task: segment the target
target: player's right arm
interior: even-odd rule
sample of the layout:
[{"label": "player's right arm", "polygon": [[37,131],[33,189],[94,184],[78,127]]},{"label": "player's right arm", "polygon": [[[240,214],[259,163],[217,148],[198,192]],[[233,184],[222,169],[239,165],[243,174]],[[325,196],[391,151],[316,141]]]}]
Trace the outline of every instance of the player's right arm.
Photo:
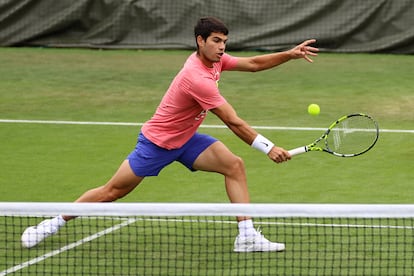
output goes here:
[{"label": "player's right arm", "polygon": [[233,107],[229,103],[225,103],[216,108],[210,110],[223,121],[230,129],[234,133],[241,139],[248,144],[251,145],[253,141],[258,134],[255,130],[248,125],[244,120],[239,117]]},{"label": "player's right arm", "polygon": [[[239,117],[234,109],[228,102],[211,110],[214,114],[220,118],[230,129],[234,133],[242,140],[246,143],[262,151],[267,154],[270,159],[277,163],[289,160],[290,156],[287,151],[280,147],[274,146],[271,142],[261,135],[242,119]],[[260,149],[255,146],[255,143],[260,144],[262,137],[264,144],[270,144],[269,151],[264,148]]]}]

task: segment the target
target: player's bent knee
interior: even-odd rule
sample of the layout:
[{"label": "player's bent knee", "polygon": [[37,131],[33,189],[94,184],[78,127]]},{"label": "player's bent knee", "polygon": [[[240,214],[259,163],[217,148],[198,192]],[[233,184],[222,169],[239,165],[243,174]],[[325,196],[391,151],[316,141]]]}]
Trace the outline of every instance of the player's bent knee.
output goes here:
[{"label": "player's bent knee", "polygon": [[238,175],[240,174],[244,174],[245,170],[245,167],[243,159],[241,157],[235,156],[231,163],[230,168],[229,166],[228,174],[234,174]]}]

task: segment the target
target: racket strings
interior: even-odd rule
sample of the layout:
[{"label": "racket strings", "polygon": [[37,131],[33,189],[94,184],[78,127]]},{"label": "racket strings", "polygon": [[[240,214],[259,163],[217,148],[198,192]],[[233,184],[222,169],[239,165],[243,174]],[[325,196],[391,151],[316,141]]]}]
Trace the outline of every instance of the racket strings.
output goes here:
[{"label": "racket strings", "polygon": [[338,122],[332,129],[325,142],[327,148],[331,151],[342,154],[358,154],[363,152],[369,149],[376,142],[378,135],[378,131],[376,123],[370,118],[366,116],[352,116]]}]

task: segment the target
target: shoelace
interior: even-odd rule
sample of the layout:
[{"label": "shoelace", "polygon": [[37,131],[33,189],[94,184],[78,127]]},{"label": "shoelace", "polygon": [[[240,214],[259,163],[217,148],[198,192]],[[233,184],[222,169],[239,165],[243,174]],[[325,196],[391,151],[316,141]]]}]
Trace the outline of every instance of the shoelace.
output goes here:
[{"label": "shoelace", "polygon": [[51,222],[49,221],[45,221],[41,223],[37,226],[36,225],[36,230],[40,228],[46,233],[44,234],[53,234],[57,229],[51,225],[48,226],[50,227],[44,226],[46,225]]},{"label": "shoelace", "polygon": [[262,233],[260,226],[258,226],[256,230],[257,234],[261,236],[262,236],[261,232]]}]

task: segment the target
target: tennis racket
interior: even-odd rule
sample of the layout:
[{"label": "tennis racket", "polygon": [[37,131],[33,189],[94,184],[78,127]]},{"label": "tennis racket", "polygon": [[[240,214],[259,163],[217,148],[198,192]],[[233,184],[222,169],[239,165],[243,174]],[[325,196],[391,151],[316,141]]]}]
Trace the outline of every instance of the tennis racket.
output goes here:
[{"label": "tennis racket", "polygon": [[371,149],[377,142],[379,135],[379,130],[377,122],[373,118],[365,114],[359,113],[357,114],[351,114],[340,118],[329,126],[329,127],[321,137],[317,139],[311,144],[293,149],[288,151],[292,156],[311,151],[322,151],[341,157],[352,157],[360,155]]}]

